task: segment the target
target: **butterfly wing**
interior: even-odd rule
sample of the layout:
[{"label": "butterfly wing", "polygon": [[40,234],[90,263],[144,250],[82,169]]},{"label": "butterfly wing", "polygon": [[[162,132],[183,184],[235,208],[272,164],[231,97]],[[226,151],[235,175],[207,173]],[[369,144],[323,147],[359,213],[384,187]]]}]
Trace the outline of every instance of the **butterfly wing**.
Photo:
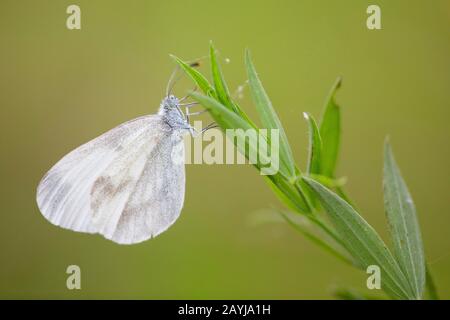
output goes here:
[{"label": "butterfly wing", "polygon": [[[53,224],[76,231],[102,234],[107,238],[120,243],[134,243],[142,241],[163,231],[176,220],[181,210],[184,197],[184,165],[173,168],[168,164],[161,171],[175,169],[174,173],[166,172],[165,176],[173,174],[176,179],[161,182],[157,180],[161,175],[153,173],[161,164],[161,158],[166,156],[173,144],[169,137],[172,133],[158,115],[141,117],[127,122],[109,131],[97,138],[79,147],[61,159],[44,177],[39,184],[37,194],[37,203],[43,215]],[[156,206],[148,201],[155,201],[161,202],[174,200],[178,205]],[[175,192],[182,192],[182,196],[172,200],[166,191],[173,187]],[[141,188],[151,185],[155,190],[151,196]]]},{"label": "butterfly wing", "polygon": [[94,183],[91,193],[91,207],[94,223],[97,227],[98,232],[107,238],[121,244],[129,244],[141,242],[157,235],[166,230],[179,216],[184,202],[185,180],[184,161],[173,161],[179,158],[173,152],[180,148],[184,148],[183,142],[177,133],[169,133],[159,137],[152,137],[155,141],[145,142],[142,148],[148,149],[145,144],[156,145],[149,154],[137,151],[124,153],[116,162],[106,169]]}]

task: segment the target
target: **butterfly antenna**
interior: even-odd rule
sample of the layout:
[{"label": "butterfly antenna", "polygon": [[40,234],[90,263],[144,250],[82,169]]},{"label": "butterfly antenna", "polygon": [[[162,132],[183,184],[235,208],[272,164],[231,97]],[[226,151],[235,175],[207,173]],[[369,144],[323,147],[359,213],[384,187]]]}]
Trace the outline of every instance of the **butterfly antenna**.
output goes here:
[{"label": "butterfly antenna", "polygon": [[166,89],[166,97],[168,97],[170,95],[174,85],[176,81],[175,78],[177,73],[179,69],[179,66],[176,66],[171,75],[168,82]]},{"label": "butterfly antenna", "polygon": [[[174,86],[181,77],[182,75],[177,76],[178,70],[179,72],[180,66],[179,68],[178,64],[172,73],[169,79],[166,90],[166,96],[169,96],[172,92]],[[192,67],[199,67],[200,65],[201,64],[197,61],[192,61],[194,62],[189,62],[189,66]]]}]

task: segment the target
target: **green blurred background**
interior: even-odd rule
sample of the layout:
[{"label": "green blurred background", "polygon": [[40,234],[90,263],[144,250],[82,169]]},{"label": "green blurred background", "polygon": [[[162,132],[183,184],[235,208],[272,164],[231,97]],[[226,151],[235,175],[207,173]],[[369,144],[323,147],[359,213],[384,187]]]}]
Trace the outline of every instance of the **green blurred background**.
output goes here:
[{"label": "green blurred background", "polygon": [[[209,40],[213,40],[223,60],[228,57],[231,62],[222,66],[232,88],[244,83],[243,52],[250,47],[258,71],[285,126],[299,165],[304,168],[307,148],[307,127],[300,113],[309,111],[319,118],[325,97],[336,77],[341,74],[344,80],[338,99],[343,111],[343,140],[338,172],[349,177],[348,191],[369,222],[388,240],[383,205],[381,183],[383,139],[389,134],[401,169],[416,202],[428,259],[442,297],[450,298],[449,165],[450,2],[446,0],[308,1],[105,1],[16,1],[2,0],[0,6],[0,55],[1,155],[0,210],[0,298],[273,298],[277,299],[332,298],[331,291],[334,286],[365,287],[365,274],[340,263],[284,224],[253,225],[252,218],[258,210],[281,206],[261,177],[251,166],[187,165],[187,184],[185,206],[178,223],[157,238],[135,246],[119,246],[98,236],[70,232],[51,225],[40,215],[35,202],[36,186],[43,175],[59,158],[75,147],[126,120],[156,111],[174,64],[167,54],[173,53],[187,60],[207,55]],[[80,265],[82,272],[82,291],[66,290],[66,267],[71,264]],[[371,31],[366,28],[366,7],[377,3],[382,9],[382,30]],[[82,29],[71,31],[66,28],[66,7],[78,3],[82,14]],[[242,104],[251,116],[256,116],[246,91]],[[177,95],[185,93],[192,85],[186,79],[177,86]]]}]

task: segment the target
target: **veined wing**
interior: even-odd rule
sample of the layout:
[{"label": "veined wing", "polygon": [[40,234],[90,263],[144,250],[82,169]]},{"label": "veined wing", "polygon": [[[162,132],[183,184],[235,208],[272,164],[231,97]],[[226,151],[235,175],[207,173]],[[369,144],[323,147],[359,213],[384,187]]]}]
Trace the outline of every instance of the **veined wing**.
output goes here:
[{"label": "veined wing", "polygon": [[[151,154],[156,150],[161,148],[160,142],[167,138],[167,128],[158,116],[145,116],[127,122],[109,131],[74,150],[60,160],[44,177],[38,186],[37,203],[43,215],[53,224],[76,231],[103,234],[108,238],[113,238],[113,221],[119,222],[120,215],[128,216],[130,212],[137,209],[124,205],[130,201],[139,202],[136,196],[131,195],[142,187],[146,175],[147,161],[151,159]],[[100,193],[115,187],[115,196],[110,192],[108,197],[102,197]],[[108,184],[109,179],[113,179],[118,185]],[[124,181],[128,179],[134,179],[134,185]],[[122,223],[121,230],[125,230],[128,223]],[[182,177],[184,193],[184,167]],[[129,219],[122,218],[122,221],[132,221]],[[130,241],[121,241],[125,243],[133,243]],[[117,209],[122,205],[122,210]],[[128,188],[122,188],[126,184]]]},{"label": "veined wing", "polygon": [[[185,159],[175,154],[180,151],[184,154],[184,146],[180,135],[175,132],[171,132],[158,141],[151,141],[145,142],[142,148],[147,149],[145,144],[156,145],[150,153],[136,151],[123,153],[95,182],[91,192],[91,206],[94,222],[98,231],[107,238],[121,244],[129,244],[141,242],[157,235],[166,230],[179,216],[184,202],[185,180],[184,161],[175,161],[179,159]],[[152,137],[153,140],[159,137]]]}]

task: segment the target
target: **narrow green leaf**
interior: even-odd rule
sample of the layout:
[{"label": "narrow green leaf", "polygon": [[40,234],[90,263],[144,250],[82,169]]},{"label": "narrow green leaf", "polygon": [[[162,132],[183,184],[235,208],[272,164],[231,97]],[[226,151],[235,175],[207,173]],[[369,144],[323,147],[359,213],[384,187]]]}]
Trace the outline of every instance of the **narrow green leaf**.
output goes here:
[{"label": "narrow green leaf", "polygon": [[296,171],[293,155],[284,130],[280,121],[264,89],[253,64],[248,49],[246,52],[246,65],[249,81],[249,85],[252,97],[258,112],[260,116],[263,127],[267,129],[279,129],[280,147],[281,170],[289,177],[295,177]]},{"label": "narrow green leaf", "polygon": [[346,177],[342,177],[337,179],[330,178],[322,175],[311,174],[310,177],[322,184],[326,187],[330,189],[335,191],[339,196],[352,206],[355,210],[357,209],[346,194],[343,189],[343,187],[346,183],[347,180]]},{"label": "narrow green leaf", "polygon": [[389,142],[386,140],[385,146],[384,163],[384,180],[383,178],[385,210],[389,224],[389,228],[394,248],[394,254],[399,264],[409,281],[417,299],[422,298],[425,285],[426,271],[423,245],[421,235],[420,228],[412,198],[402,177],[394,158]]},{"label": "narrow green leaf", "polygon": [[257,129],[257,127],[254,123],[247,115],[241,107],[236,102],[232,101],[233,108],[241,117],[242,118],[247,122],[254,128]]},{"label": "narrow green leaf", "polygon": [[324,208],[335,227],[336,231],[342,240],[346,248],[353,257],[361,266],[364,270],[371,265],[375,265],[379,267],[381,271],[381,277],[382,289],[392,297],[400,299],[414,299],[415,297],[405,276],[394,258],[382,240],[373,228],[346,202],[336,194],[312,179],[304,177],[304,180],[316,194],[320,200],[322,207]]},{"label": "narrow green leaf", "polygon": [[307,213],[313,213],[313,209],[315,208],[315,204],[311,198],[311,194],[309,190],[302,179],[300,179],[301,173],[297,171],[297,177],[293,183],[289,178],[290,183],[294,185],[300,197],[307,207]]},{"label": "narrow green leaf", "polygon": [[196,100],[209,110],[211,114],[215,121],[219,124],[222,129],[241,129],[245,130],[253,128],[249,123],[215,99],[195,92],[191,93],[192,98]]},{"label": "narrow green leaf", "polygon": [[[248,130],[256,130],[252,126],[238,115],[213,98],[194,92],[190,95],[208,110],[218,125],[219,124],[222,129],[237,129],[232,132],[235,134],[236,139],[233,138],[233,142],[241,153],[248,159],[251,159],[250,155],[256,155],[257,157],[254,162],[258,169],[265,167],[259,163],[266,164],[270,163],[270,160],[262,149],[258,147],[258,140],[251,141],[247,135]],[[237,140],[241,141],[245,141],[245,144],[241,144],[237,143]],[[257,140],[263,136],[257,135]]]},{"label": "narrow green leaf", "polygon": [[320,125],[320,133],[322,140],[322,158],[321,165],[322,175],[324,175],[333,178],[338,156],[340,141],[341,130],[340,127],[340,109],[335,100],[336,91],[341,87],[341,78],[338,78],[331,90],[331,91],[327,100],[325,108]]},{"label": "narrow green leaf", "polygon": [[289,208],[299,213],[304,214],[309,214],[311,211],[309,204],[305,202],[305,198],[300,195],[294,184],[288,182],[279,172],[278,174],[265,176],[267,182],[274,192],[283,203]]},{"label": "narrow green leaf", "polygon": [[215,92],[217,93],[217,99],[225,106],[239,115],[253,127],[256,128],[256,126],[241,108],[238,104],[234,102],[231,98],[228,87],[226,83],[222,72],[216,56],[216,52],[212,42],[210,44],[210,52],[211,68],[213,80],[215,88]]},{"label": "narrow green leaf", "polygon": [[334,179],[326,176],[315,174],[310,174],[309,176],[315,180],[319,182],[325,186],[330,189],[333,189],[341,187],[346,184],[347,180],[346,177],[342,177],[338,179]]},{"label": "narrow green leaf", "polygon": [[347,195],[342,186],[336,186],[335,188],[335,192],[348,203],[355,209],[357,210],[357,208],[353,202],[350,199]]},{"label": "narrow green leaf", "polygon": [[183,61],[177,57],[173,55],[170,56],[178,63],[178,64],[192,79],[196,84],[203,92],[206,95],[211,96],[215,96],[215,91],[206,78],[198,71],[187,63]]},{"label": "narrow green leaf", "polygon": [[[260,151],[256,144],[248,143],[248,140],[244,138],[245,131],[250,129],[254,130],[256,129],[238,115],[224,106],[216,100],[198,93],[192,93],[191,96],[209,110],[212,116],[222,129],[242,129],[241,131],[236,130],[236,134],[246,141],[245,147],[244,148],[233,139],[233,143],[237,146],[238,150],[249,160],[249,153],[258,154],[258,162],[269,163],[269,159],[267,159],[267,155],[258,151]],[[273,175],[269,175],[265,176],[270,185],[281,200],[294,210],[299,212],[306,213],[310,211],[308,206],[300,196],[294,186],[285,179],[280,172]],[[261,170],[262,166],[256,162],[255,167],[259,170]]]},{"label": "narrow green leaf", "polygon": [[[215,49],[211,41],[210,46],[210,51],[211,69],[213,80],[217,95],[218,100],[225,106],[229,108],[234,106],[231,100],[229,92],[227,85],[224,80],[221,69],[217,61]],[[233,110],[236,112],[238,110]]]},{"label": "narrow green leaf", "polygon": [[309,152],[307,168],[306,172],[309,174],[320,174],[321,172],[322,145],[322,141],[319,130],[316,123],[315,119],[310,114],[305,112],[303,117],[308,121],[309,127]]}]

